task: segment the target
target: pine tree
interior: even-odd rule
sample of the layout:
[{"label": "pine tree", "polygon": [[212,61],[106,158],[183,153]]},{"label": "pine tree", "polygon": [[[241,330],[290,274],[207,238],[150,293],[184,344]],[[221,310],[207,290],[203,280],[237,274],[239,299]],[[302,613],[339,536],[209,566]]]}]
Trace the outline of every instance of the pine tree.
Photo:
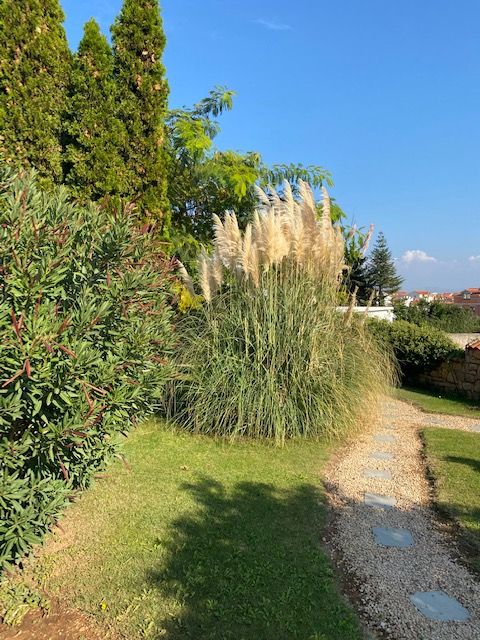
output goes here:
[{"label": "pine tree", "polygon": [[64,15],[57,0],[1,0],[0,9],[0,154],[6,163],[16,166],[34,166],[47,183],[62,181],[61,128],[65,107],[67,83],[71,58],[63,25]]},{"label": "pine tree", "polygon": [[403,278],[396,273],[396,268],[390,251],[387,244],[384,234],[380,232],[368,262],[367,273],[367,279],[368,283],[377,293],[377,304],[382,305],[384,304],[386,294],[394,293],[399,290],[403,282]]},{"label": "pine tree", "polygon": [[347,263],[349,267],[344,276],[344,284],[347,291],[352,295],[355,290],[356,300],[357,304],[362,305],[366,304],[371,293],[371,288],[369,285],[369,280],[367,259],[362,256],[358,256],[349,264]]},{"label": "pine tree", "polygon": [[65,180],[75,194],[83,198],[95,200],[107,195],[122,195],[126,190],[126,168],[120,153],[126,139],[125,126],[117,116],[117,95],[116,84],[113,74],[113,57],[111,49],[95,20],[91,19],[84,27],[84,35],[74,59],[69,90],[69,102],[66,126]]},{"label": "pine tree", "polygon": [[165,44],[165,38],[159,6],[157,0],[124,0],[123,7],[112,28],[115,71],[119,92],[119,107],[120,115],[127,128],[127,136],[124,152],[128,173],[127,196],[136,202],[143,218],[160,220],[164,232],[168,231],[169,215],[166,175],[166,155],[164,149],[165,121],[169,88],[165,76],[165,70],[161,60]]}]

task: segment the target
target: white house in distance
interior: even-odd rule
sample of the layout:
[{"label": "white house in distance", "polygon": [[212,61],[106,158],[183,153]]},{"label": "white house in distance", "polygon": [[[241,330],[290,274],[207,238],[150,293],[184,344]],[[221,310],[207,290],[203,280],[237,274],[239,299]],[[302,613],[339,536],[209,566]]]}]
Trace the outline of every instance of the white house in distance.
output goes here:
[{"label": "white house in distance", "polygon": [[[424,290],[415,290],[410,292],[404,291],[399,291],[391,295],[391,302],[401,302],[405,306],[409,306],[414,303],[418,302],[422,300],[429,302],[436,300],[439,294],[431,292]],[[446,293],[441,295],[447,295]]]},{"label": "white house in distance", "polygon": [[407,291],[400,290],[400,291],[394,293],[388,296],[388,304],[392,304],[398,302],[403,304],[403,305],[408,307],[412,303],[413,299]]},{"label": "white house in distance", "polygon": [[424,300],[428,302],[432,302],[435,298],[436,294],[428,291],[420,290],[416,290],[409,293],[408,296],[411,300],[412,302],[416,302],[422,300]]},{"label": "white house in distance", "polygon": [[[386,320],[392,323],[395,317],[393,307],[389,306],[373,306],[369,307],[365,306],[353,306],[353,312],[359,314],[367,314],[368,316],[373,318]],[[336,308],[338,312],[345,313],[349,310],[349,306],[341,306]]]}]

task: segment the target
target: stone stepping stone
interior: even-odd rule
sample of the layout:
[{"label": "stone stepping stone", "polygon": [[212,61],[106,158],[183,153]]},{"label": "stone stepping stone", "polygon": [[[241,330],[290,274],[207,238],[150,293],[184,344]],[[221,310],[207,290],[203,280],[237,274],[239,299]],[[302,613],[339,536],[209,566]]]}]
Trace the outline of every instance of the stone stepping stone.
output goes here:
[{"label": "stone stepping stone", "polygon": [[470,430],[474,432],[480,433],[480,422],[479,424],[475,424],[470,427]]},{"label": "stone stepping stone", "polygon": [[364,469],[363,474],[364,478],[374,478],[384,480],[392,480],[392,474],[390,470],[380,470],[368,469]]},{"label": "stone stepping stone", "polygon": [[397,429],[396,425],[387,423],[387,424],[384,425],[384,428],[388,430],[395,430]]},{"label": "stone stepping stone", "polygon": [[411,601],[420,612],[428,619],[439,621],[451,621],[462,622],[468,620],[470,617],[468,610],[461,605],[457,600],[449,596],[445,592],[439,591],[431,591],[429,592],[417,592],[409,597]]},{"label": "stone stepping stone", "polygon": [[364,501],[366,505],[378,508],[386,509],[394,507],[396,503],[396,499],[393,497],[376,494],[365,492],[364,497]]},{"label": "stone stepping stone", "polygon": [[414,543],[412,535],[408,529],[374,527],[372,530],[376,544],[387,547],[405,548],[413,546]]},{"label": "stone stepping stone", "polygon": [[394,435],[386,434],[375,434],[374,436],[374,440],[378,442],[387,443],[392,443],[396,441],[396,437]]},{"label": "stone stepping stone", "polygon": [[440,416],[426,416],[423,418],[423,422],[433,425],[440,425],[445,424],[445,418],[444,418]]},{"label": "stone stepping stone", "polygon": [[372,453],[368,456],[372,459],[381,460],[391,460],[394,458],[394,454],[389,452],[376,451]]}]

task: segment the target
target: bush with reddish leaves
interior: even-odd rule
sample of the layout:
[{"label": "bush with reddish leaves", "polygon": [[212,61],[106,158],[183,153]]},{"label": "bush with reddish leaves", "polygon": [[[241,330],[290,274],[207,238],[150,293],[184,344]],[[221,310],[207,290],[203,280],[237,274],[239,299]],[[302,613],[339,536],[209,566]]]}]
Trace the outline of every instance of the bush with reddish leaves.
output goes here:
[{"label": "bush with reddish leaves", "polygon": [[36,187],[34,173],[15,174],[6,169],[0,171],[0,472],[0,566],[19,560],[32,544],[40,540],[73,490],[85,487],[91,478],[115,452],[121,434],[125,434],[140,415],[161,409],[164,387],[173,374],[170,359],[173,341],[169,295],[171,275],[169,266],[149,233],[136,232],[127,211],[114,211],[94,206],[82,207],[70,201],[65,189],[47,193]]}]

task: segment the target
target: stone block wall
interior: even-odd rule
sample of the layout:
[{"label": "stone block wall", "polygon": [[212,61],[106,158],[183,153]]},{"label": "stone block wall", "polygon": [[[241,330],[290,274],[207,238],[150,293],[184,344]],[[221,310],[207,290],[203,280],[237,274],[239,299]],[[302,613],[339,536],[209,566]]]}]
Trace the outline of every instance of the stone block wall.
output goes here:
[{"label": "stone block wall", "polygon": [[436,389],[445,393],[453,393],[461,395],[474,400],[480,400],[480,348],[469,349],[467,348],[464,356],[443,362],[436,368],[428,372],[425,372],[416,376],[415,381],[421,385]]}]

